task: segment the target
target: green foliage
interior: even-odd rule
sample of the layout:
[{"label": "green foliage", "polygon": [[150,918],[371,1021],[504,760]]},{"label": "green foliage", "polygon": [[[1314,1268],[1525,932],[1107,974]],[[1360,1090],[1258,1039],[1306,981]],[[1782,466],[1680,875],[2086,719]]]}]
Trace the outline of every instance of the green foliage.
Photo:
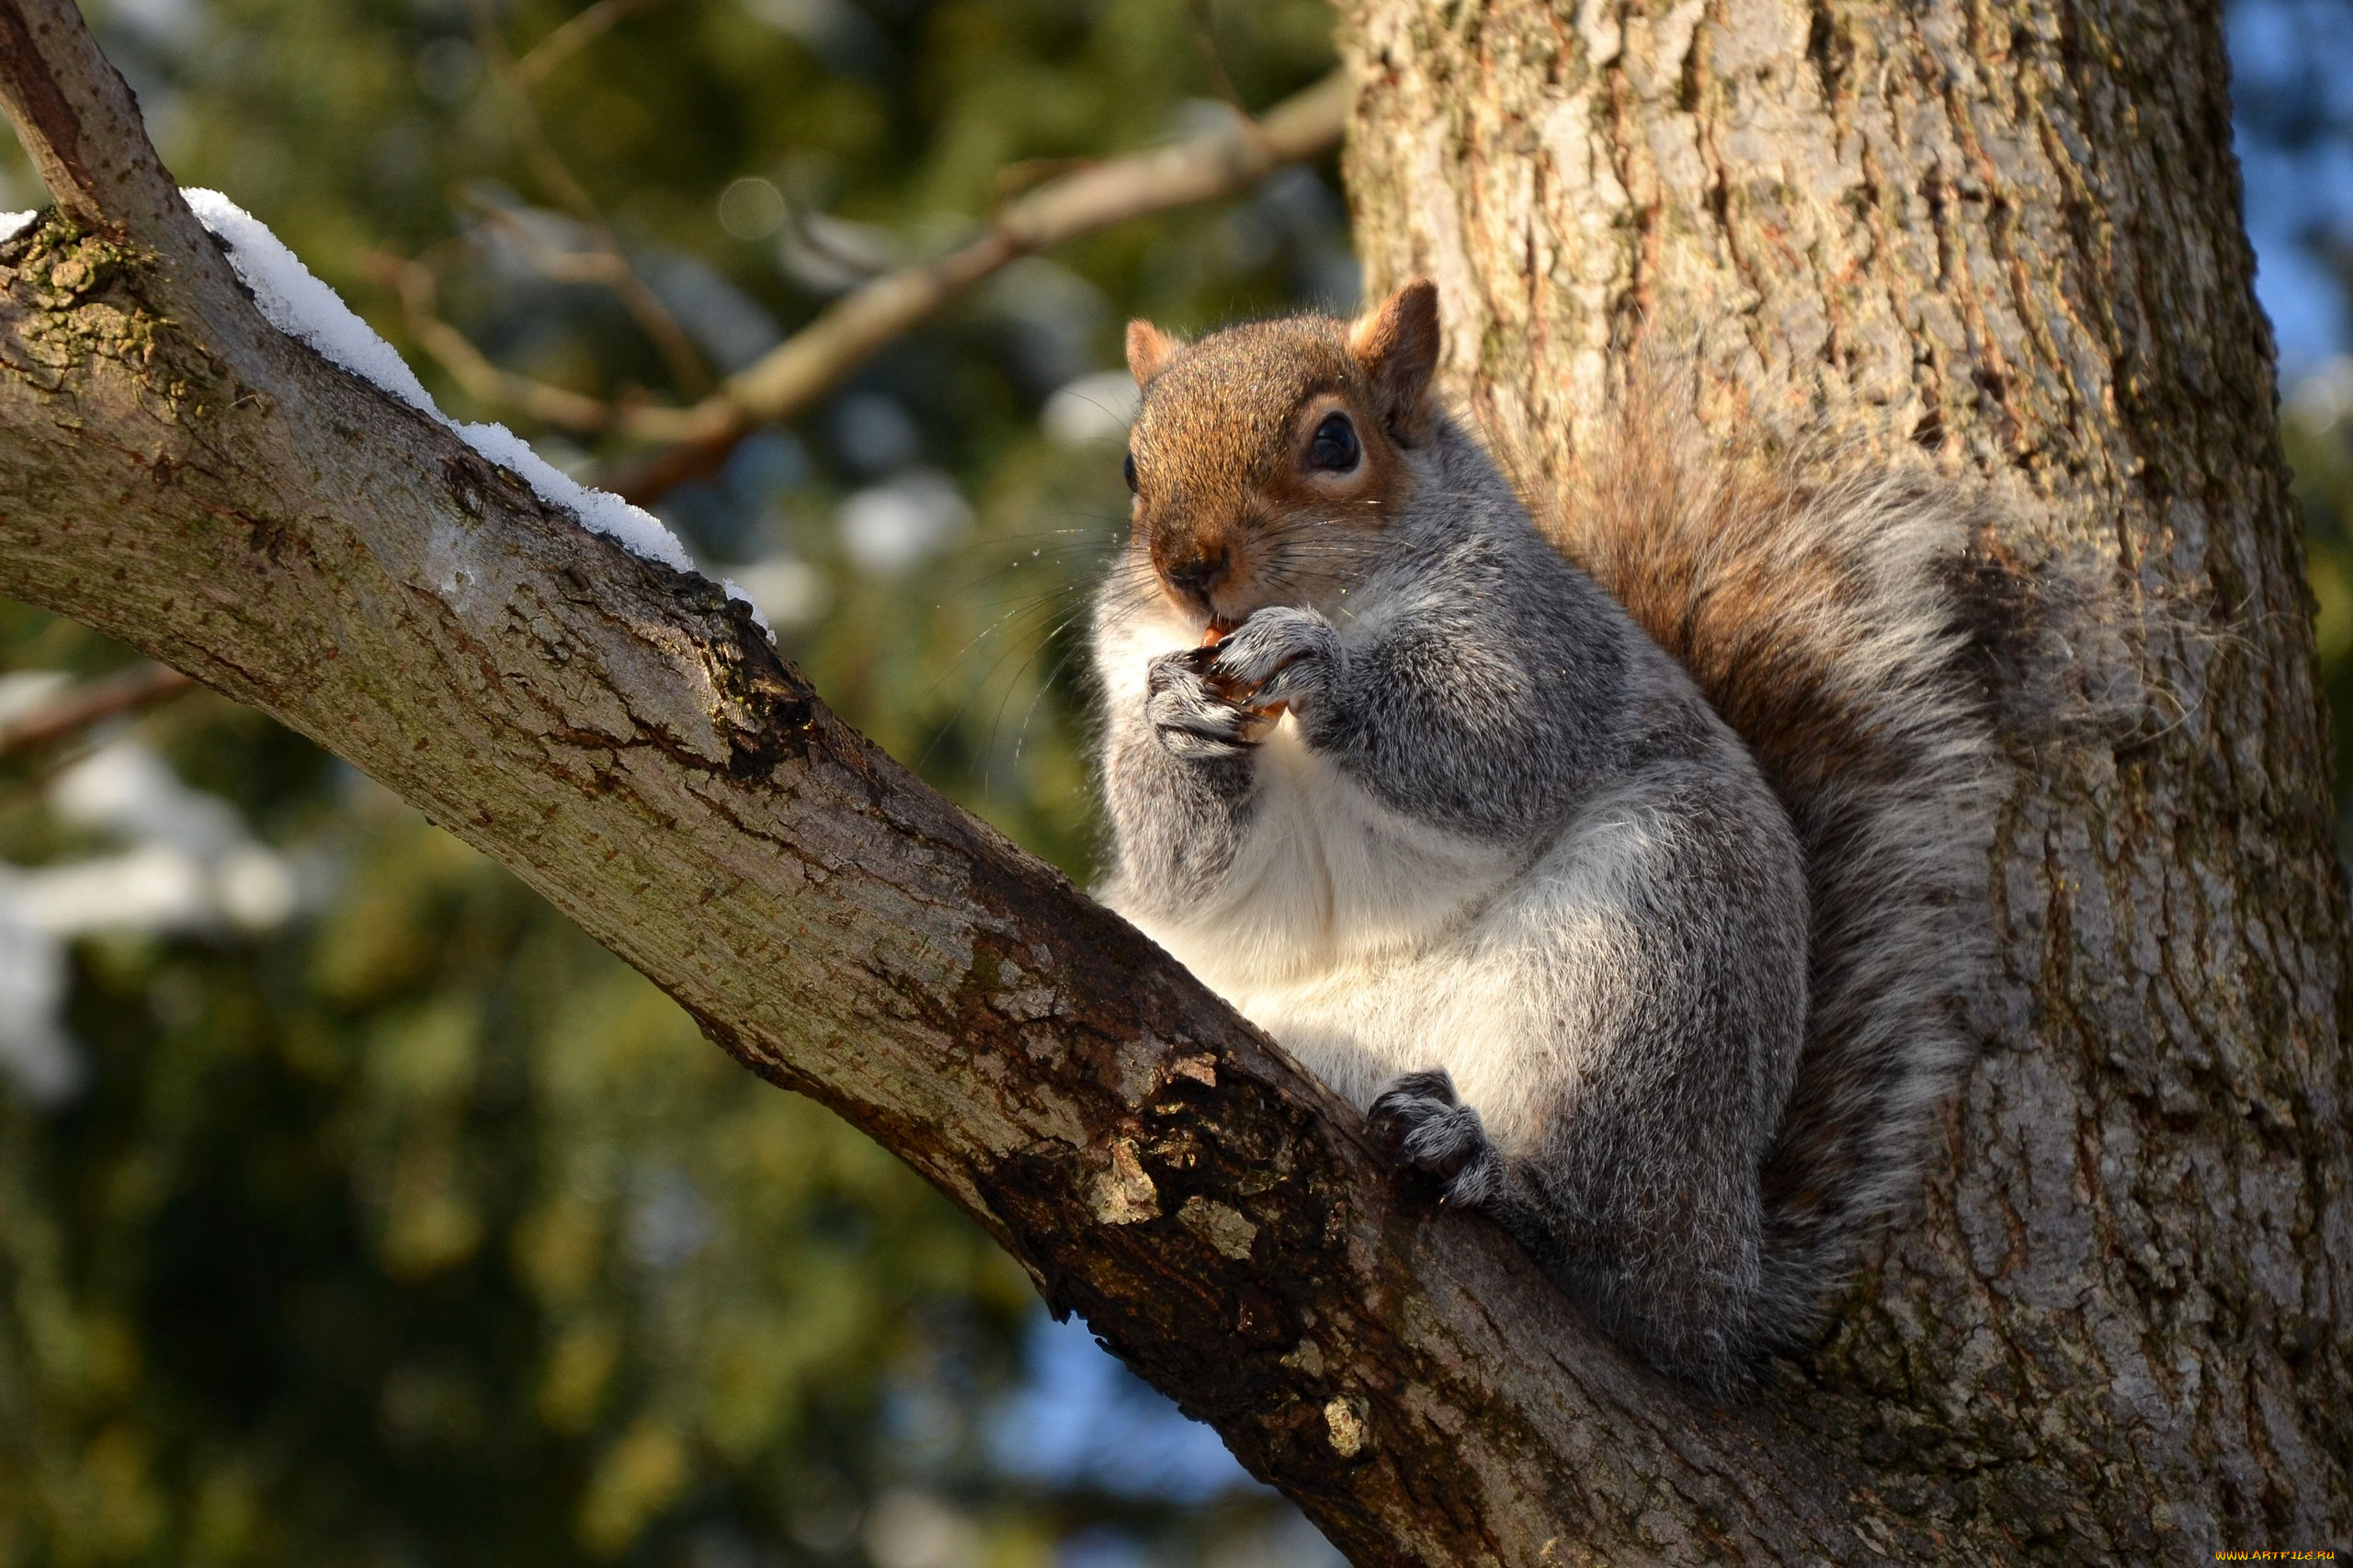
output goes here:
[{"label": "green foliage", "polygon": [[[63,1108],[0,1093],[0,1563],[877,1562],[886,1568],[1044,1564],[1063,1541],[1227,1562],[1277,1517],[1262,1493],[1188,1500],[1007,1469],[985,1426],[1021,1372],[1038,1306],[1019,1272],[919,1179],[827,1114],[745,1074],[660,995],[495,868],[259,715],[198,695],[131,726],[190,785],[226,799],[307,889],[301,913],[274,930],[102,931],[74,942],[69,1024],[91,1078]],[[384,261],[425,258],[447,318],[505,368],[591,395],[680,400],[820,310],[858,257],[916,256],[967,233],[1012,179],[1152,142],[1199,119],[1214,83],[1185,0],[653,0],[544,75],[524,117],[493,69],[588,7],[575,0],[494,4],[488,38],[465,0],[91,0],[175,174],[253,210],[415,362],[453,415],[506,419],[581,472],[631,458],[470,402],[410,336]],[[882,356],[794,432],[767,436],[663,508],[702,561],[791,600],[779,639],[846,717],[1018,839],[1083,876],[1091,855],[1070,620],[1125,514],[1115,442],[1048,439],[1040,404],[1072,377],[1117,366],[1120,322],[1147,312],[1185,328],[1347,292],[1346,237],[1328,168],[1232,207],[1137,222],[1012,270]],[[1316,0],[1211,7],[1220,68],[1257,106],[1328,69],[1330,16]],[[107,735],[0,762],[0,867],[70,866],[121,846],[51,807],[58,771]],[[594,248],[566,175],[697,344],[688,380],[612,288],[551,275],[548,253]],[[952,486],[942,536],[883,565],[843,534],[846,507],[910,483]],[[128,652],[34,611],[0,605],[0,671],[102,671]],[[35,199],[12,148],[0,198]]]},{"label": "green foliage", "polygon": [[[973,1229],[880,1151],[807,1102],[761,1087],[700,1039],[676,1008],[499,871],[362,781],[344,777],[324,834],[343,883],[323,917],[257,950],[130,938],[85,943],[72,1021],[98,1071],[92,1091],[60,1115],[9,1110],[6,1248],[12,1294],[7,1474],[15,1546],[30,1561],[330,1561],[415,1553],[433,1562],[532,1562],[620,1555],[667,1515],[710,1511],[716,1491],[752,1526],[789,1536],[797,1498],[871,1487],[884,1452],[870,1437],[892,1380],[921,1379],[944,1334],[971,1348],[961,1374],[997,1386],[1029,1288]],[[192,751],[256,723],[217,706],[181,718]]]},{"label": "green foliage", "polygon": [[2315,601],[2314,634],[2324,688],[2332,716],[2341,842],[2353,860],[2353,416],[2334,384],[2347,380],[2346,362],[2339,360],[2334,369],[2317,374],[2283,410],[2282,439],[2295,478],[2294,494],[2304,517],[2308,580]]}]

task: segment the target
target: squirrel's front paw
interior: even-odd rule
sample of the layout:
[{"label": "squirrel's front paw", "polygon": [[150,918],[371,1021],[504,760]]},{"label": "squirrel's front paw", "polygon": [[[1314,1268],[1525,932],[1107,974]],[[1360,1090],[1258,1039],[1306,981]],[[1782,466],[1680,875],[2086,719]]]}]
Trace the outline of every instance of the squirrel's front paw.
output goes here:
[{"label": "squirrel's front paw", "polygon": [[1269,607],[1254,612],[1243,625],[1217,644],[1210,670],[1210,679],[1250,708],[1264,710],[1312,701],[1328,688],[1343,655],[1338,632],[1324,616],[1313,610],[1290,607]]},{"label": "squirrel's front paw", "polygon": [[1147,666],[1146,715],[1163,746],[1176,756],[1190,760],[1233,756],[1258,743],[1269,726],[1267,719],[1221,694],[1205,671],[1204,650],[1188,650],[1155,657]]},{"label": "squirrel's front paw", "polygon": [[1368,1129],[1376,1144],[1392,1163],[1436,1177],[1445,1185],[1441,1201],[1453,1206],[1478,1209],[1503,1195],[1504,1156],[1488,1137],[1476,1109],[1459,1102],[1449,1075],[1440,1068],[1402,1076],[1374,1100],[1368,1113]]}]

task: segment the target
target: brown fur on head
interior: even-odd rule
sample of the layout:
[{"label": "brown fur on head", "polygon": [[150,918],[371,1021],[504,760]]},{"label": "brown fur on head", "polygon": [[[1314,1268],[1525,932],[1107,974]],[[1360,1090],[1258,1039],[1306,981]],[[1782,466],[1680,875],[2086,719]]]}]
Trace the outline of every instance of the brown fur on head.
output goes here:
[{"label": "brown fur on head", "polygon": [[1185,346],[1145,321],[1129,324],[1128,361],[1144,394],[1130,439],[1134,548],[1148,562],[1160,591],[1181,614],[1222,633],[1264,606],[1281,604],[1332,608],[1357,579],[1373,541],[1412,493],[1413,476],[1403,454],[1427,438],[1438,338],[1434,287],[1416,279],[1353,324],[1314,315],[1245,324]]}]

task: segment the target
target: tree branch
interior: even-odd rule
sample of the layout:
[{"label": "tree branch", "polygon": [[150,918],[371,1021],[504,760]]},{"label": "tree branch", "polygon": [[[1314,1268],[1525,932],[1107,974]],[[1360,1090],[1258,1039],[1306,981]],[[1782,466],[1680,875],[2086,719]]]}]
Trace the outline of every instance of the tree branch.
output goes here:
[{"label": "tree branch", "polygon": [[381,253],[369,259],[369,271],[400,298],[408,334],[471,397],[484,404],[517,411],[546,425],[589,435],[621,427],[639,436],[676,438],[690,432],[684,410],[596,398],[510,372],[496,365],[438,313],[438,279],[432,267],[425,260],[406,260]]},{"label": "tree branch", "polygon": [[514,79],[526,88],[536,85],[583,48],[631,16],[664,4],[665,0],[598,0],[550,32],[514,63]]},{"label": "tree branch", "polygon": [[477,45],[505,99],[521,153],[543,189],[587,229],[591,240],[610,265],[603,278],[659,351],[673,380],[685,395],[699,395],[710,380],[701,357],[675,316],[636,271],[594,201],[553,148],[530,95],[534,78],[525,75],[506,42],[492,0],[471,0]]},{"label": "tree branch", "polygon": [[0,759],[68,739],[108,720],[149,708],[187,692],[196,685],[189,676],[167,666],[149,662],[70,687],[0,728]]},{"label": "tree branch", "polygon": [[[1057,1311],[1078,1310],[1114,1349],[1292,1496],[1358,1564],[1688,1561],[1699,1554],[1850,1562],[1936,1550],[1929,1523],[1881,1502],[1835,1437],[1860,1428],[1865,1407],[1813,1392],[1723,1411],[1625,1362],[1493,1227],[1397,1192],[1346,1108],[1157,949],[845,727],[716,586],[636,558],[552,509],[436,423],[276,334],[240,296],[199,315],[158,307],[214,248],[153,219],[176,203],[119,83],[88,45],[72,0],[0,0],[0,32],[74,43],[8,62],[11,108],[44,135],[27,101],[97,106],[124,142],[104,151],[111,178],[82,186],[55,147],[41,165],[156,255],[139,255],[52,221],[0,247],[0,590],[103,629],[313,736],[508,866],[689,1008],[711,1037],[772,1081],[820,1098],[911,1163],[1006,1244]],[[1120,207],[1119,190],[1077,181],[1029,212],[1028,237]]]},{"label": "tree branch", "polygon": [[[382,257],[375,275],[399,293],[411,335],[472,398],[582,435],[612,433],[672,448],[618,476],[611,488],[638,504],[650,504],[673,485],[713,471],[751,429],[797,417],[880,349],[1011,262],[1133,218],[1238,194],[1279,166],[1321,155],[1338,142],[1346,105],[1345,81],[1336,73],[1254,121],[1245,119],[1171,146],[1069,168],[1006,204],[981,236],[936,259],[904,267],[864,283],[699,403],[688,408],[598,399],[503,370],[435,312],[435,276],[424,263]],[[564,280],[598,282],[623,289],[635,278],[623,261],[602,253],[578,258]]]},{"label": "tree branch", "polygon": [[1236,195],[1284,165],[1318,157],[1338,144],[1348,98],[1346,79],[1337,72],[1253,120],[1240,115],[1225,127],[1167,146],[1094,164],[1048,181],[1004,206],[980,237],[938,258],[898,270],[860,286],[684,415],[688,434],[659,437],[678,442],[676,449],[620,475],[611,487],[642,505],[675,484],[713,471],[751,429],[797,417],[882,347],[1011,262],[1136,217]]}]

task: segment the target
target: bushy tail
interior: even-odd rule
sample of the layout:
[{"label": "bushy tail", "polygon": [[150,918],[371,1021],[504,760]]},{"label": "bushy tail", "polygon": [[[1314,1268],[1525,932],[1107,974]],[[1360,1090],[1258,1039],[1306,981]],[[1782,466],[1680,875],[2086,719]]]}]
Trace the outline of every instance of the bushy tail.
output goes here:
[{"label": "bushy tail", "polygon": [[1791,816],[1806,853],[1813,917],[1808,1039],[1763,1185],[1768,1219],[1765,1337],[1788,1343],[1811,1329],[1871,1221],[1904,1194],[1931,1137],[1933,1112],[1972,1052],[1959,1003],[1992,958],[1987,853],[2006,773],[1992,740],[1993,597],[1975,590],[1996,577],[1973,552],[1989,514],[1963,491],[1929,474],[1861,471],[1821,483],[1799,480],[1787,467],[1720,455],[1670,401],[1650,396],[1626,404],[1619,435],[1540,496],[1555,544],[1619,598],[1648,632],[1688,667],[1719,711],[1748,743]]}]

